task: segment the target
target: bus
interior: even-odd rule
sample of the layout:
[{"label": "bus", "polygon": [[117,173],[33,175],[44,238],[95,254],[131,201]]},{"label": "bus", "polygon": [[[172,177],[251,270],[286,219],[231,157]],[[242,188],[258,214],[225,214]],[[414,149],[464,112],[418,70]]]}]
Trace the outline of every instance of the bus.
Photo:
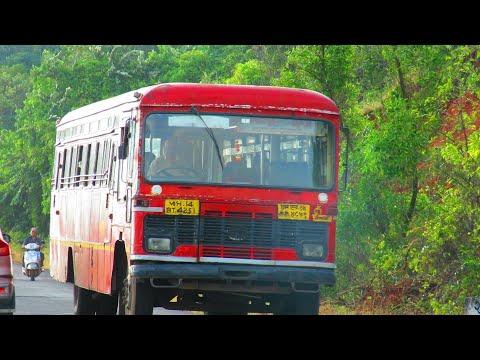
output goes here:
[{"label": "bus", "polygon": [[[182,83],[161,83],[90,104],[70,112],[57,122],[51,197],[50,228],[50,273],[55,280],[74,284],[74,314],[152,314],[155,307],[218,314],[270,313],[275,314],[319,314],[321,288],[335,285],[335,256],[338,186],[340,114],[332,99],[314,91],[281,87]],[[174,152],[166,155],[168,141],[176,144]],[[155,162],[160,166],[151,171]]]}]

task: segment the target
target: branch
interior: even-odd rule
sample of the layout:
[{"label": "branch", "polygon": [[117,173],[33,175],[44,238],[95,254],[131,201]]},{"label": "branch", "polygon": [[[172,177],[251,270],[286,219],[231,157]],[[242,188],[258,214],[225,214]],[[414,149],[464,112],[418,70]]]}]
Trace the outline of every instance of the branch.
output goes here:
[{"label": "branch", "polygon": [[[408,99],[407,94],[405,82],[403,72],[402,70],[400,61],[395,51],[395,64],[396,66],[399,79],[402,96],[404,99]],[[393,47],[396,49],[396,46]]]},{"label": "branch", "polygon": [[403,273],[405,275],[408,264],[408,260],[409,254],[413,245],[417,242],[418,242],[418,239],[413,239],[415,240],[411,241],[407,248],[407,252],[406,252],[404,260]]},{"label": "branch", "polygon": [[[409,207],[406,216],[406,228],[407,230],[410,224],[414,214],[416,206],[416,202],[418,194],[418,187],[419,183],[418,174],[415,172],[412,183],[412,193]],[[402,237],[406,237],[406,230],[405,231]]]}]

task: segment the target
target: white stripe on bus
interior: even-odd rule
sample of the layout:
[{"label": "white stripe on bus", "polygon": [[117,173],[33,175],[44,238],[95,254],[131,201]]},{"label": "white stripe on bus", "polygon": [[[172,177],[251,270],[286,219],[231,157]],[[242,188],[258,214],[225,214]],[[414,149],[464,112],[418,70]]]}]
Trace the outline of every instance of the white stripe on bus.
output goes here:
[{"label": "white stripe on bus", "polygon": [[164,208],[162,207],[133,207],[132,211],[133,210],[135,212],[163,212],[164,210]]},{"label": "white stripe on bus", "polygon": [[[244,259],[210,257],[201,257],[200,260],[201,263],[247,264],[254,265],[281,266],[310,267],[336,269],[336,265],[332,263],[305,261],[290,261],[268,260]],[[195,257],[183,257],[159,255],[131,255],[130,259],[133,260],[163,261],[172,262],[188,262],[197,263]]]},{"label": "white stripe on bus", "polygon": [[195,257],[179,257],[175,256],[155,255],[131,255],[129,260],[143,260],[154,261],[181,262],[189,262],[196,263],[197,258]]}]

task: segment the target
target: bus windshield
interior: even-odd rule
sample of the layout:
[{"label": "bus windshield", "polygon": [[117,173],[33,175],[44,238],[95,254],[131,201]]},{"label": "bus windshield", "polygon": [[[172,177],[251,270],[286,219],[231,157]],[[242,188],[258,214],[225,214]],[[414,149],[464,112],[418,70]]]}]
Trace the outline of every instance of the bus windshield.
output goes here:
[{"label": "bus windshield", "polygon": [[[311,188],[327,190],[334,188],[335,176],[335,132],[332,123],[325,120],[311,120],[295,118],[282,118],[236,115],[201,115],[205,123],[196,114],[176,114],[152,113],[145,118],[142,176],[150,183],[180,182],[186,183],[264,187]],[[217,140],[220,156],[210,134]]]}]

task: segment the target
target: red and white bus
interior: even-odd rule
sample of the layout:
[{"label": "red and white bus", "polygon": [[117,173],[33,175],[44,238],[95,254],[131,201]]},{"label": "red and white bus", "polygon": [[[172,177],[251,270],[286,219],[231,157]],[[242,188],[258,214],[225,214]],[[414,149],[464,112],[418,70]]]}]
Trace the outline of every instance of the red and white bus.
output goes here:
[{"label": "red and white bus", "polygon": [[[337,214],[340,116],[336,105],[327,97],[314,91],[276,87],[166,83],[143,88],[80,108],[69,113],[57,123],[51,202],[50,263],[52,278],[74,284],[74,307],[77,314],[152,314],[154,307],[201,311],[211,314],[273,313],[278,314],[318,314],[321,285],[334,285],[336,220]],[[182,159],[181,165],[171,165],[152,171],[150,165],[165,154],[164,148],[169,140],[177,143],[173,161]]]}]

